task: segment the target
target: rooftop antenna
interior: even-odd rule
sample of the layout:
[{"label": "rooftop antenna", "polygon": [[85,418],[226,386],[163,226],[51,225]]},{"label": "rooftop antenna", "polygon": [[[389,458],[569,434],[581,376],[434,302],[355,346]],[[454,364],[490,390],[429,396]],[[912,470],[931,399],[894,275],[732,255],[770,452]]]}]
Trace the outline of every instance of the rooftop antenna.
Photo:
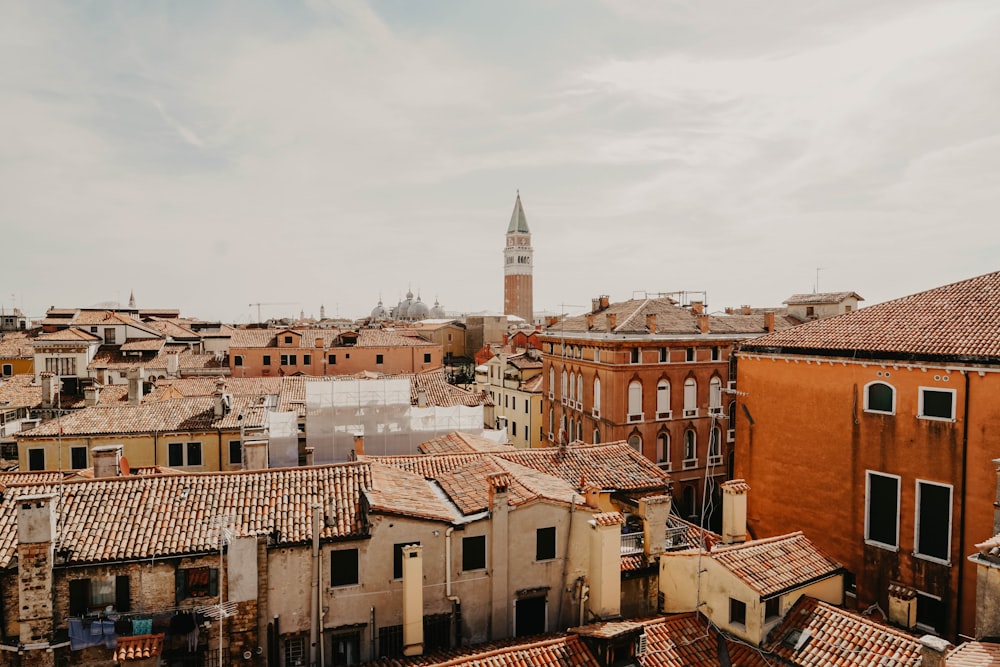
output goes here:
[{"label": "rooftop antenna", "polygon": [[823,267],[816,267],[816,276],[813,293],[816,294],[819,290],[819,279],[820,271],[823,270]]}]

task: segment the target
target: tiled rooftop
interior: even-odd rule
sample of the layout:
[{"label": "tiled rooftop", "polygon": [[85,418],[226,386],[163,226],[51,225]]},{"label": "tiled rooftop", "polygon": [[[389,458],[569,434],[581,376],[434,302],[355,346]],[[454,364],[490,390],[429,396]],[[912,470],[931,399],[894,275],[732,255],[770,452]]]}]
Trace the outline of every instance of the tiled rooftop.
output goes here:
[{"label": "tiled rooftop", "polygon": [[846,292],[809,293],[805,294],[794,294],[784,301],[783,303],[787,305],[808,305],[831,304],[838,304],[849,298],[854,298],[858,300],[863,300],[863,298],[855,292]]},{"label": "tiled rooftop", "polygon": [[0,359],[5,359],[32,358],[34,353],[31,343],[41,332],[40,328],[27,331],[21,331],[0,333]]},{"label": "tiled rooftop", "polygon": [[92,342],[103,341],[103,339],[96,335],[89,332],[74,328],[69,328],[49,333],[42,333],[35,338],[35,343],[54,342]]},{"label": "tiled rooftop", "polygon": [[160,634],[121,636],[117,638],[117,644],[114,654],[114,660],[119,663],[124,663],[131,660],[145,660],[162,654],[164,634]]},{"label": "tiled rooftop", "polygon": [[946,658],[946,667],[1000,667],[1000,645],[994,643],[976,642],[967,642],[954,649]]},{"label": "tiled rooftop", "polygon": [[916,355],[927,358],[1000,359],[1000,272],[994,272],[829,318],[818,320],[784,331],[775,332],[744,345],[746,351],[800,350],[849,353],[860,352],[906,358]]},{"label": "tiled rooftop", "polygon": [[581,639],[576,636],[560,635],[530,639],[517,639],[457,648],[409,658],[384,658],[367,664],[373,667],[583,667],[600,667],[600,662],[589,652]]},{"label": "tiled rooftop", "polygon": [[377,512],[414,516],[445,521],[451,521],[456,516],[447,503],[434,493],[428,482],[421,477],[391,466],[371,463],[372,488],[366,493],[371,509]]},{"label": "tiled rooftop", "polygon": [[432,439],[419,444],[418,449],[421,454],[458,454],[484,452],[505,452],[513,449],[512,445],[506,444],[499,444],[487,438],[455,431]]},{"label": "tiled rooftop", "polygon": [[136,559],[216,551],[218,532],[211,519],[223,515],[233,515],[235,536],[276,535],[279,544],[303,544],[311,542],[311,505],[330,506],[335,499],[335,516],[323,526],[321,537],[327,539],[364,535],[360,501],[362,490],[372,488],[371,464],[353,463],[252,472],[151,475],[40,484],[8,484],[0,497],[0,567],[9,567],[17,549],[17,500],[20,496],[61,493],[58,521],[63,531],[57,549],[67,550],[69,564]]},{"label": "tiled rooftop", "polygon": [[[657,619],[646,623],[647,651],[641,662],[642,667],[716,667],[720,665],[720,649],[723,645],[732,665],[736,667],[766,667],[774,664],[773,660],[766,659],[754,648],[743,643],[725,639],[702,617],[695,613],[687,613]],[[810,663],[825,666],[834,663]]]},{"label": "tiled rooftop", "polygon": [[128,339],[119,347],[123,352],[128,351],[158,351],[162,349],[166,343],[166,340],[162,338],[139,338],[135,339]]},{"label": "tiled rooftop", "polygon": [[[847,611],[807,596],[802,596],[792,607],[781,623],[772,630],[762,647],[783,661],[798,665],[835,665],[839,667],[866,667],[872,665],[883,667],[916,667],[920,662],[920,645],[916,639],[897,630],[877,623],[869,618]],[[798,651],[782,643],[793,629],[808,632],[808,637]]]},{"label": "tiled rooftop", "polygon": [[843,568],[816,547],[800,531],[788,535],[752,541],[737,545],[716,547],[707,555],[725,567],[763,597],[768,596],[822,577],[834,574]]}]

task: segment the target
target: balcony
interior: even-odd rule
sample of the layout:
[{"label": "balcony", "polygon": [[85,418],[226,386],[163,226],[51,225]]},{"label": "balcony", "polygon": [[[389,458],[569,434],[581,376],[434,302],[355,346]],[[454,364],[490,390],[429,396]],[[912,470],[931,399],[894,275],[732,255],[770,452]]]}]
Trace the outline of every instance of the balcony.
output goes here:
[{"label": "balcony", "polygon": [[665,533],[665,550],[672,551],[685,549],[690,546],[687,536],[688,527],[684,524],[670,516],[667,521]]},{"label": "balcony", "polygon": [[637,532],[635,533],[625,533],[620,535],[621,545],[620,551],[622,556],[643,553],[643,532]]}]

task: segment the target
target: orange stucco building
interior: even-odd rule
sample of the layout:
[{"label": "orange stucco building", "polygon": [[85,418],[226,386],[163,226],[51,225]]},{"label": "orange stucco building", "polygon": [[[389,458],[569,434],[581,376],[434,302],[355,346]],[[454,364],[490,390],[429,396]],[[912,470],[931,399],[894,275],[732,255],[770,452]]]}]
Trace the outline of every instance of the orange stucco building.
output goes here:
[{"label": "orange stucco building", "polygon": [[375,328],[356,331],[341,331],[325,329],[241,329],[233,331],[229,351],[229,366],[233,377],[281,376],[299,374],[314,376],[345,375],[366,371],[388,374],[417,373],[442,368],[443,347],[416,336],[403,336],[391,330]]},{"label": "orange stucco building", "polygon": [[606,295],[594,299],[590,313],[556,321],[539,334],[543,363],[543,432],[550,445],[562,439],[592,443],[624,440],[672,475],[678,511],[686,518],[701,516],[706,476],[719,484],[731,476],[732,433],[730,422],[734,401],[728,392],[731,353],[736,342],[795,325],[798,321],[778,313],[753,310],[708,314],[702,300],[691,299],[689,293],[675,293],[612,303]]},{"label": "orange stucco building", "polygon": [[1000,271],[748,341],[738,354],[739,405],[736,411],[736,476],[744,477],[754,490],[749,502],[748,528],[758,538],[800,529],[850,570],[848,594],[861,609],[876,603],[898,624],[956,639],[957,634],[975,634],[976,571],[966,558],[993,533],[997,478],[993,461],[1000,453],[1000,335],[995,322],[1000,303]]}]

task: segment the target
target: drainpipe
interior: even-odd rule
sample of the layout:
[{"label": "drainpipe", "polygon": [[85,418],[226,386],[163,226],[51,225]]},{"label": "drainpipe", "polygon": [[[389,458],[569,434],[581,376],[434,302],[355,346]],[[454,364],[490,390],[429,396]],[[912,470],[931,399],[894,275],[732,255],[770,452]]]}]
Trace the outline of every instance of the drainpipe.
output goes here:
[{"label": "drainpipe", "polygon": [[[969,371],[962,371],[965,379],[964,414],[962,433],[962,457],[961,480],[962,493],[960,521],[959,548],[964,549],[966,528],[965,512],[967,493],[967,464],[968,442],[970,375]],[[956,616],[956,628],[955,633],[956,637],[961,633],[962,611],[962,600],[963,574],[967,562],[960,553],[960,559],[957,584],[958,594],[958,600]]]},{"label": "drainpipe", "polygon": [[457,646],[461,646],[461,602],[459,596],[452,594],[452,567],[451,563],[452,559],[451,536],[454,530],[454,526],[450,526],[446,531],[445,535],[446,539],[446,599],[452,602],[455,610],[456,632],[455,642]]},{"label": "drainpipe", "polygon": [[557,613],[558,622],[561,626],[563,622],[562,614],[563,598],[565,597],[569,562],[569,557],[572,544],[571,539],[576,498],[575,493],[571,499],[571,504],[569,514],[569,526],[567,533],[566,549],[563,558],[562,585],[559,594]]},{"label": "drainpipe", "polygon": [[318,580],[319,574],[319,532],[320,504],[311,505],[312,513],[312,560],[311,593],[310,652],[310,665],[316,665],[317,640],[319,620],[319,604],[320,600]]}]

